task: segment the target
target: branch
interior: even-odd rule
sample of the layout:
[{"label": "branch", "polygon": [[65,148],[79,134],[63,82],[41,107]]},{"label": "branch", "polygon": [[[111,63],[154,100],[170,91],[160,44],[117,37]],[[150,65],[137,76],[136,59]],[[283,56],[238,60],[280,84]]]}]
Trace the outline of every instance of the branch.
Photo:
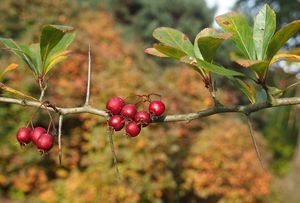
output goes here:
[{"label": "branch", "polygon": [[40,96],[39,101],[41,102],[43,100],[45,93],[45,92],[47,88],[47,83],[44,87],[41,79],[37,79],[39,80],[39,85],[41,93]]},{"label": "branch", "polygon": [[[166,122],[189,121],[216,114],[233,112],[242,113],[248,115],[254,112],[264,109],[274,107],[295,105],[300,104],[300,97],[293,97],[289,98],[274,99],[274,102],[270,103],[268,101],[254,104],[244,105],[220,106],[216,106],[208,109],[197,112],[184,114],[168,115],[152,120],[153,123]],[[56,107],[56,106],[52,104],[47,106],[44,105],[40,108],[49,110],[55,112],[60,115],[67,115],[74,114],[87,113],[97,115],[101,117],[107,118],[109,116],[105,110],[101,110],[90,106],[85,106],[69,108],[60,107]],[[35,101],[23,99],[17,99],[4,97],[0,97],[0,103],[5,103],[16,104],[25,106],[40,107],[42,103]]]},{"label": "branch", "polygon": [[86,97],[85,106],[88,106],[90,102],[90,91],[91,75],[91,49],[89,44],[88,60],[88,75],[87,84]]}]

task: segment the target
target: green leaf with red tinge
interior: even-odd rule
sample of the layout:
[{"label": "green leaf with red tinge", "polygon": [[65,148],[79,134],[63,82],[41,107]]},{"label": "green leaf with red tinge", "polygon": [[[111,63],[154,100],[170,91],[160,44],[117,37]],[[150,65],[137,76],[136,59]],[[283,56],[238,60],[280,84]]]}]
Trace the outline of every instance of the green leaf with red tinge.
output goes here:
[{"label": "green leaf with red tinge", "polygon": [[269,66],[269,62],[267,61],[258,61],[254,60],[238,59],[239,60],[235,60],[235,62],[244,67],[253,70],[256,74],[257,78],[261,78],[262,79]]},{"label": "green leaf with red tinge", "polygon": [[267,53],[267,58],[270,60],[284,45],[288,40],[300,30],[300,20],[296,20],[288,24],[276,32],[271,41],[268,48]]},{"label": "green leaf with red tinge", "polygon": [[250,66],[263,62],[261,61],[252,60],[244,59],[239,59],[235,60],[236,63],[246,68],[249,68]]},{"label": "green leaf with red tinge", "polygon": [[160,52],[154,48],[152,47],[153,48],[148,48],[144,50],[144,52],[150,55],[156,56],[159,57],[168,57],[168,56]]},{"label": "green leaf with red tinge", "polygon": [[252,31],[250,28],[248,23],[243,16],[235,12],[231,12],[226,14],[222,15],[216,17],[216,21],[219,25],[224,31],[233,33],[232,41],[233,40],[234,41],[236,45],[248,59],[255,60],[256,57],[254,44],[252,36]]},{"label": "green leaf with red tinge", "polygon": [[257,59],[260,60],[265,60],[268,46],[275,32],[276,28],[276,15],[274,11],[266,4],[263,7],[259,12],[255,18],[253,36],[256,51]]},{"label": "green leaf with red tinge", "polygon": [[153,37],[162,43],[168,46],[172,47],[181,51],[190,56],[194,56],[194,51],[193,46],[188,37],[183,33],[175,29],[166,27],[162,27],[155,29],[153,33]]},{"label": "green leaf with red tinge", "polygon": [[195,54],[197,58],[207,60],[205,61],[211,62],[216,52],[216,51],[224,41],[232,37],[232,33],[220,33],[216,32],[216,30],[212,28],[205,28],[205,29],[198,33],[198,34],[195,39],[194,44],[194,48]]},{"label": "green leaf with red tinge", "polygon": [[177,49],[170,46],[169,46],[162,44],[155,44],[154,47],[156,50],[165,55],[169,57],[176,58],[174,59],[179,59],[183,57],[184,56],[186,56],[186,54],[180,50]]}]

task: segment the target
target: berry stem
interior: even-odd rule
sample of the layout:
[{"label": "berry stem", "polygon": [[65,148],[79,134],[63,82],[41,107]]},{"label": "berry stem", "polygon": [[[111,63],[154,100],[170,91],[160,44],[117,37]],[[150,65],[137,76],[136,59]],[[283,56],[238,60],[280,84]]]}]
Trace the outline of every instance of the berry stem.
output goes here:
[{"label": "berry stem", "polygon": [[46,108],[46,110],[49,116],[50,120],[49,126],[51,122],[53,128],[55,132],[55,135],[57,133],[56,126],[55,128],[54,120],[49,110],[49,109]]},{"label": "berry stem", "polygon": [[40,109],[44,104],[44,102],[42,102],[36,110],[36,112],[35,110],[27,124],[27,128],[29,125],[30,122],[31,124],[31,126],[33,130],[33,125],[32,121],[34,117]]},{"label": "berry stem", "polygon": [[59,164],[61,167],[62,163],[62,144],[61,139],[62,129],[63,119],[63,115],[60,115],[59,118],[58,133],[58,147],[59,151],[58,154]]},{"label": "berry stem", "polygon": [[49,125],[48,123],[47,134],[49,134],[50,129],[52,121],[50,119]]}]

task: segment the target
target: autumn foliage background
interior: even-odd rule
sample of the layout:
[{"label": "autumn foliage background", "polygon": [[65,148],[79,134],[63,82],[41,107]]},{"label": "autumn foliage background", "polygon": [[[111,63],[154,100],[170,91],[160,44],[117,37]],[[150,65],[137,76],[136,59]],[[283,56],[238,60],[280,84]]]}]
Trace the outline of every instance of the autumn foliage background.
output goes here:
[{"label": "autumn foliage background", "polygon": [[[112,158],[106,134],[106,121],[102,118],[85,114],[66,117],[63,126],[63,165],[59,166],[57,157],[58,149],[57,144],[48,155],[42,157],[31,145],[25,150],[19,147],[15,138],[17,129],[25,125],[35,109],[13,105],[0,104],[0,149],[0,202],[11,200],[18,202],[190,202],[280,202],[280,193],[272,184],[279,178],[270,170],[274,153],[268,146],[268,138],[262,136],[266,129],[258,125],[256,135],[267,171],[262,170],[257,160],[244,117],[233,114],[217,115],[187,123],[175,123],[153,124],[146,128],[137,138],[131,139],[117,132],[114,136],[120,171],[123,178],[123,182],[118,182],[112,163]],[[45,98],[58,106],[71,107],[80,105],[84,103],[87,66],[87,53],[89,43],[92,49],[92,75],[91,104],[104,110],[105,102],[114,94],[124,98],[131,94],[146,93],[160,93],[166,105],[168,114],[193,112],[210,107],[212,102],[208,93],[196,72],[181,64],[159,62],[142,53],[148,42],[146,38],[127,35],[128,26],[122,26],[116,11],[103,2],[91,1],[92,5],[75,1],[59,0],[46,1],[38,0],[22,0],[18,1],[2,0],[0,8],[1,14],[0,35],[6,37],[10,37],[21,43],[37,42],[42,25],[50,23],[73,25],[76,29],[77,35],[71,47],[73,54],[56,68],[50,82]],[[19,90],[38,97],[39,90],[28,71],[21,63],[20,69],[6,76],[5,82]],[[242,101],[240,92],[227,84],[222,87],[221,101],[226,104],[237,104]],[[1,54],[1,68],[13,62],[21,62],[2,49]],[[46,113],[42,111],[35,120],[36,125],[46,126],[49,121]],[[199,24],[199,30],[209,25],[213,21],[211,16],[206,19],[209,23]],[[225,53],[219,53],[219,59]],[[288,158],[294,153],[293,149]],[[264,112],[268,115],[273,112]]]}]

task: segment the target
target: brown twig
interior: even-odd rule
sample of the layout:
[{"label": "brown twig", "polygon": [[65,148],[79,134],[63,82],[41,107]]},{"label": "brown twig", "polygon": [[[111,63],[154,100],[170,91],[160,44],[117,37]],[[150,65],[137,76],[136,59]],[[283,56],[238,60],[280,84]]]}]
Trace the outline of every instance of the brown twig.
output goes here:
[{"label": "brown twig", "polygon": [[[234,112],[238,113],[247,114],[259,111],[267,108],[285,106],[296,105],[300,104],[300,97],[291,97],[289,98],[284,98],[276,99],[271,103],[267,101],[254,104],[244,105],[221,106],[217,106],[210,108],[197,112],[183,114],[167,115],[153,120],[152,122],[156,123],[161,122],[175,122],[184,121],[184,122],[198,119],[216,114]],[[108,118],[109,114],[105,110],[101,110],[90,106],[85,106],[69,108],[59,107],[54,108],[49,106],[44,107],[46,106],[42,105],[41,109],[47,109],[55,112],[60,115],[65,115],[86,113],[100,116],[101,117]],[[19,105],[37,107],[41,106],[41,102],[23,99],[19,99],[3,97],[0,97],[0,103],[18,104]]]}]

